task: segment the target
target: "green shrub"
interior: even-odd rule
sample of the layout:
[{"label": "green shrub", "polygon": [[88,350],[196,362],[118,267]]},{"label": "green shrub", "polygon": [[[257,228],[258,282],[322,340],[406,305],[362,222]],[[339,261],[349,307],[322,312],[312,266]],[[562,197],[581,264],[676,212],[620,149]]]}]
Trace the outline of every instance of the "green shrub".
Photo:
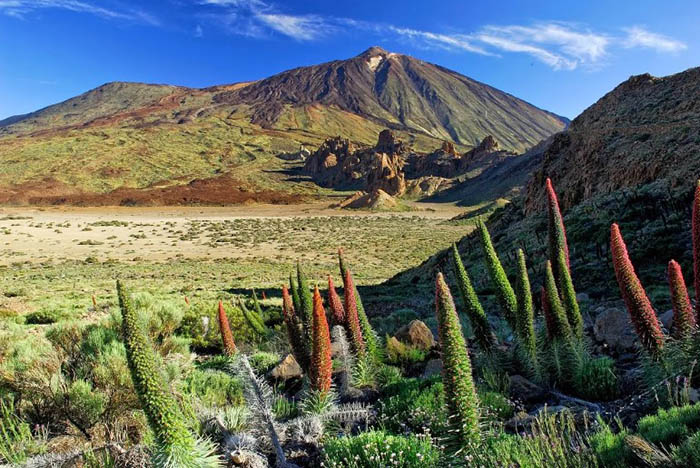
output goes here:
[{"label": "green shrub", "polygon": [[618,395],[619,391],[619,384],[617,376],[615,372],[615,364],[612,358],[606,357],[600,357],[595,359],[581,359],[581,365],[576,371],[574,378],[574,389],[577,395],[585,399],[600,401],[607,401],[615,399]]},{"label": "green shrub", "polygon": [[678,448],[673,451],[673,458],[676,462],[677,466],[695,467],[700,466],[700,432],[697,432],[684,441]]},{"label": "green shrub", "polygon": [[158,361],[146,335],[142,328],[142,322],[139,318],[123,285],[118,280],[117,289],[122,318],[123,337],[125,344],[130,371],[141,405],[145,412],[156,442],[153,457],[153,463],[156,468],[187,467],[216,467],[221,465],[213,452],[214,446],[208,441],[196,438],[189,430],[186,419],[177,402],[167,387],[162,371],[158,367]]},{"label": "green shrub", "polygon": [[629,434],[625,428],[615,433],[599,416],[598,421],[600,429],[590,436],[589,441],[592,449],[601,465],[608,468],[624,468],[628,466],[629,451],[624,443],[624,438]]},{"label": "green shrub", "polygon": [[203,310],[197,307],[191,307],[185,312],[177,332],[179,334],[190,339],[190,345],[193,350],[202,352],[211,351],[219,351],[221,347],[220,335],[217,321],[216,312],[213,307],[211,311],[207,309]]},{"label": "green shrub", "polygon": [[514,405],[503,395],[501,393],[488,391],[479,392],[479,395],[482,412],[487,415],[491,415],[496,418],[502,420],[506,420],[512,417],[514,413]]},{"label": "green shrub", "polygon": [[700,428],[700,405],[694,404],[666,409],[659,409],[657,413],[643,417],[638,423],[637,433],[653,444],[659,444],[667,446],[671,444],[675,445],[678,444],[696,430]]},{"label": "green shrub", "polygon": [[438,436],[446,434],[448,423],[447,411],[444,402],[443,385],[438,376],[427,380],[414,379],[403,379],[386,387],[383,395],[377,404],[377,420],[381,427],[393,433],[402,434],[408,431],[419,433],[428,429],[431,435]]},{"label": "green shrub", "polygon": [[198,398],[206,407],[225,407],[230,405],[237,406],[244,405],[243,386],[240,380],[224,372],[209,370],[201,370],[197,369],[190,373],[185,379],[183,383],[185,392]]},{"label": "green shrub", "polygon": [[249,360],[251,365],[257,374],[265,374],[271,370],[280,360],[280,356],[274,353],[260,351],[249,356]]},{"label": "green shrub", "polygon": [[526,437],[501,433],[493,434],[487,437],[479,444],[472,444],[461,456],[468,466],[537,468],[542,467],[574,468],[597,467],[597,461],[594,451],[590,448],[587,438],[577,430],[573,417],[569,412],[565,411],[554,415],[539,415],[531,427],[531,433]]},{"label": "green shrub", "polygon": [[399,436],[387,434],[383,431],[368,431],[353,437],[344,437],[332,439],[325,443],[322,449],[323,466],[343,468],[369,468],[402,467],[409,468],[418,467],[427,468],[439,466],[441,453],[436,447],[432,445],[429,439],[415,436]]},{"label": "green shrub", "polygon": [[30,324],[51,324],[57,322],[63,318],[63,313],[57,310],[53,309],[40,309],[30,313],[25,316],[25,323]]},{"label": "green shrub", "polygon": [[7,463],[13,466],[18,465],[26,461],[28,457],[41,453],[45,451],[45,441],[35,437],[32,433],[29,424],[18,417],[15,410],[14,404],[10,401],[6,403],[0,398],[0,463]]},{"label": "green shrub", "polygon": [[386,340],[386,354],[387,360],[390,364],[401,365],[409,365],[422,362],[426,359],[428,352],[413,346],[407,345],[396,339],[387,335]]}]

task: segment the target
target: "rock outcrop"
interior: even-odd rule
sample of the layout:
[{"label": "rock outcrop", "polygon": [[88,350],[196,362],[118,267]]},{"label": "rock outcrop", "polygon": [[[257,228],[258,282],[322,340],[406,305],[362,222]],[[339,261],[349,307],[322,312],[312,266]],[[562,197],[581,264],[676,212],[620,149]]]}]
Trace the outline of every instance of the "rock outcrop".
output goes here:
[{"label": "rock outcrop", "polygon": [[406,184],[403,171],[404,159],[403,155],[407,150],[402,142],[396,139],[390,130],[385,130],[380,133],[376,146],[371,148],[357,149],[349,140],[338,137],[326,140],[314,153],[309,156],[304,167],[304,172],[311,176],[316,183],[322,186],[343,189],[360,189],[370,193],[381,190],[392,196],[400,196],[405,192]]}]

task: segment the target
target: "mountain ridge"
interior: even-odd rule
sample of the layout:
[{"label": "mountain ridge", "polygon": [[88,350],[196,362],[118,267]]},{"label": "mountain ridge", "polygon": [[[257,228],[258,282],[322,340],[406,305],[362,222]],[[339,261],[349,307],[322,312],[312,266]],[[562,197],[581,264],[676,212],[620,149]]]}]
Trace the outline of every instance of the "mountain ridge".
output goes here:
[{"label": "mountain ridge", "polygon": [[374,47],[348,59],[292,69],[261,80],[197,88],[163,84],[110,82],[64,101],[24,115],[7,118],[0,122],[0,162],[6,170],[0,177],[0,187],[18,193],[26,183],[33,187],[46,178],[79,193],[105,193],[118,189],[138,190],[164,183],[180,184],[228,175],[247,190],[319,195],[326,194],[310,181],[289,176],[289,171],[299,165],[293,161],[281,161],[278,156],[321,145],[327,139],[341,135],[360,145],[372,145],[380,132],[388,127],[416,151],[428,153],[450,140],[463,153],[491,134],[504,148],[520,152],[563,129],[569,122],[501,91],[439,66]]}]

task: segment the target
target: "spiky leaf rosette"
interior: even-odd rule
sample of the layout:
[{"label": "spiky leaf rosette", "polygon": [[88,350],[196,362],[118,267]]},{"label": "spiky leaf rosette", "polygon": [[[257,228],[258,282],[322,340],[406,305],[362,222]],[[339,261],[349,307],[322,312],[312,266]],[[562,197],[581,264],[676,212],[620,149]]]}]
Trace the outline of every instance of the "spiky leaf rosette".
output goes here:
[{"label": "spiky leaf rosette", "polygon": [[495,344],[495,336],[490,324],[471,282],[468,274],[461,260],[456,244],[453,244],[453,262],[454,272],[466,314],[468,316],[474,332],[475,340],[483,351],[490,352]]},{"label": "spiky leaf rosette", "polygon": [[696,327],[696,321],[680,265],[674,260],[670,260],[668,267],[668,275],[671,297],[673,308],[673,318],[672,333],[675,338],[684,339],[690,336]]},{"label": "spiky leaf rosette", "polygon": [[234,356],[237,350],[227,315],[224,309],[223,303],[220,299],[218,306],[218,318],[219,326],[222,338],[223,348],[226,356]]},{"label": "spiky leaf rosette", "polygon": [[292,349],[292,353],[300,366],[307,373],[310,360],[310,352],[306,349],[303,337],[303,328],[295,312],[292,299],[287,288],[283,285],[282,289],[283,307],[283,317],[287,331],[289,341]]},{"label": "spiky leaf rosette", "polygon": [[312,328],[313,334],[312,362],[309,374],[311,390],[325,394],[330,390],[331,386],[332,368],[331,349],[330,332],[326,318],[326,314],[318,288],[319,287],[315,287],[313,298],[313,324]]},{"label": "spiky leaf rosette", "polygon": [[698,180],[695,191],[692,212],[692,240],[693,248],[694,270],[694,282],[696,302],[695,316],[696,322],[700,322],[700,180]]},{"label": "spiky leaf rosette", "polygon": [[[372,359],[379,359],[378,352],[379,350],[377,342],[377,337],[370,323],[364,307],[358,290],[353,281],[354,293],[357,312],[367,352]],[[339,264],[341,275],[345,278],[346,273],[349,269],[344,261],[342,248],[338,250],[339,259]]]},{"label": "spiky leaf rosette", "polygon": [[344,290],[345,308],[347,324],[355,353],[360,357],[364,357],[366,353],[366,349],[364,339],[359,320],[356,300],[354,283],[352,279],[352,275],[350,271],[346,270],[344,278]]},{"label": "spiky leaf rosette", "polygon": [[512,329],[516,330],[516,323],[515,319],[517,311],[517,299],[492,243],[490,235],[486,226],[482,221],[479,224],[481,244],[484,253],[487,270],[494,286],[496,295],[506,320]]},{"label": "spiky leaf rosette", "polygon": [[479,426],[478,399],[473,381],[471,365],[465,338],[462,333],[461,326],[450,291],[443,277],[442,273],[438,273],[436,281],[436,311],[439,339],[442,352],[443,368],[442,375],[445,393],[445,397],[451,424],[459,442],[463,445],[474,443],[479,440]]},{"label": "spiky leaf rosette", "polygon": [[553,273],[551,261],[547,260],[546,264],[545,279],[545,286],[544,284],[547,305],[551,316],[552,328],[550,335],[553,338],[559,338],[569,341],[572,336],[572,331],[563,306],[560,299]]},{"label": "spiky leaf rosette", "polygon": [[297,275],[299,300],[300,304],[300,309],[297,309],[297,313],[301,319],[306,334],[307,340],[310,346],[312,339],[312,330],[311,330],[313,319],[313,297],[305,274],[299,263],[297,263]]},{"label": "spiky leaf rosette", "polygon": [[559,281],[560,275],[560,269],[557,259],[560,250],[564,252],[565,256],[565,264],[567,269],[570,270],[570,260],[565,228],[556,193],[553,187],[551,180],[547,177],[546,182],[546,188],[548,203],[548,249],[549,257],[552,263],[554,275],[558,286],[561,290],[561,285]]},{"label": "spiky leaf rosette", "polygon": [[293,275],[290,273],[289,279],[290,283],[290,287],[291,295],[293,302],[294,309],[298,315],[301,310],[301,303],[299,295],[298,286],[295,281]]},{"label": "spiky leaf rosette", "polygon": [[328,304],[331,311],[331,316],[333,325],[340,325],[344,326],[346,321],[345,315],[345,311],[341,299],[337,293],[331,276],[329,274],[328,279]]},{"label": "spiky leaf rosette", "polygon": [[639,279],[636,274],[618,225],[614,223],[611,227],[611,250],[614,268],[620,291],[641,342],[650,354],[655,355],[664,347],[664,336],[655,312]]},{"label": "spiky leaf rosette", "polygon": [[156,449],[153,456],[153,463],[157,468],[176,467],[212,467],[219,466],[218,460],[211,452],[212,446],[205,441],[196,439],[188,429],[183,415],[159,368],[157,357],[145,333],[140,327],[139,320],[126,290],[121,282],[117,280],[117,290],[119,303],[122,314],[122,331],[126,352],[128,366],[140,403],[155,437]]},{"label": "spiky leaf rosette", "polygon": [[577,338],[583,337],[583,321],[578,302],[576,298],[576,294],[571,277],[570,270],[567,265],[564,251],[560,250],[556,258],[555,262],[558,267],[555,269],[553,263],[553,273],[560,272],[557,283],[561,299],[571,328]]},{"label": "spiky leaf rosette", "polygon": [[534,313],[532,295],[531,289],[524,252],[519,248],[517,252],[518,262],[518,275],[516,283],[516,290],[518,307],[516,320],[517,326],[517,334],[528,356],[534,365],[536,357],[536,338],[534,326]]}]

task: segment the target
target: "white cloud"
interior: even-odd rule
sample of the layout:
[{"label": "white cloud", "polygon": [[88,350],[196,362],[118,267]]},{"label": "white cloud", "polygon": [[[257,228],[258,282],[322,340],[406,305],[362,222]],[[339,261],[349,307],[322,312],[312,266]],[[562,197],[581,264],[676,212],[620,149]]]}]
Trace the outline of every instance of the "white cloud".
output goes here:
[{"label": "white cloud", "polygon": [[482,48],[475,45],[469,36],[460,34],[452,35],[429,32],[406,28],[401,28],[393,26],[387,27],[395,33],[414,40],[424,41],[432,45],[448,49],[456,49],[486,55],[493,55]]},{"label": "white cloud", "polygon": [[304,15],[300,16],[281,14],[270,14],[265,13],[255,15],[260,21],[272,29],[289,37],[299,40],[312,40],[324,35],[334,29],[324,18],[314,15]]},{"label": "white cloud", "polygon": [[98,6],[84,1],[74,0],[0,0],[0,12],[7,15],[21,18],[32,11],[51,8],[62,9],[75,12],[86,13],[109,19],[123,20],[153,25],[159,25],[159,21],[151,15],[139,10],[129,10],[119,11]]},{"label": "white cloud", "polygon": [[556,70],[561,69],[572,70],[581,65],[595,65],[607,55],[607,49],[611,42],[607,35],[579,29],[572,25],[564,23],[540,23],[533,26],[521,26],[517,25],[503,26],[486,26],[474,35],[476,39],[504,51],[525,53],[532,56]]},{"label": "white cloud", "polygon": [[642,27],[637,26],[623,29],[627,34],[623,41],[624,48],[647,48],[655,50],[659,52],[675,53],[687,49],[687,45],[682,42],[666,36],[648,31]]}]

